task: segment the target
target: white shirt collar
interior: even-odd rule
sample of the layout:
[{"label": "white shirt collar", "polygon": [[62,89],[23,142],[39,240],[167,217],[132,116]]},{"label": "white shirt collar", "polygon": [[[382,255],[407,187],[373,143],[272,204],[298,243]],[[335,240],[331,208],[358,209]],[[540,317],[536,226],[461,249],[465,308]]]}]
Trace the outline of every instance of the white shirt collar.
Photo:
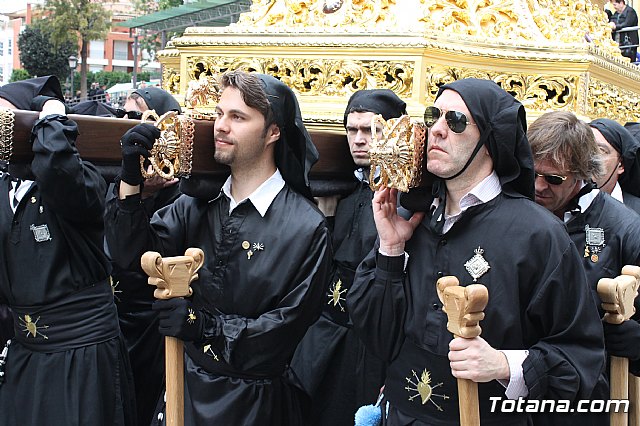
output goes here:
[{"label": "white shirt collar", "polygon": [[622,190],[619,183],[617,181],[616,184],[613,189],[611,194],[610,195],[615,199],[621,202],[625,202],[623,200],[623,195]]},{"label": "white shirt collar", "polygon": [[238,202],[236,202],[231,194],[231,176],[228,177],[222,188],[223,192],[230,200],[229,214],[239,205],[246,201],[248,199],[258,211],[263,218],[274,199],[284,186],[285,182],[282,177],[278,169],[276,169],[276,172],[264,182],[252,193],[246,198]]},{"label": "white shirt collar", "polygon": [[[595,188],[588,193],[582,196],[578,201],[578,205],[581,213],[585,212],[589,207],[595,198],[596,198],[600,191],[598,188]],[[575,217],[570,211],[564,213],[564,222],[566,223],[574,217]],[[582,188],[587,183],[583,182]]]},{"label": "white shirt collar", "polygon": [[[443,234],[449,231],[455,222],[457,222],[465,211],[471,207],[489,202],[499,195],[501,192],[501,185],[498,176],[494,170],[493,172],[461,198],[459,204],[460,210],[457,214],[449,216],[445,214],[445,222],[443,228]],[[440,202],[439,198],[436,198],[431,206],[437,208]]]}]

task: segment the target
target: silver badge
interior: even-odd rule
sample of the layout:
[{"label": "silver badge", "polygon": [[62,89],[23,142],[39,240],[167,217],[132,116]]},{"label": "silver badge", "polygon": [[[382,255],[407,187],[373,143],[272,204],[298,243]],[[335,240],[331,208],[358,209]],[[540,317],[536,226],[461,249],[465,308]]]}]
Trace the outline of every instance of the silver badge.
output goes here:
[{"label": "silver badge", "polygon": [[483,275],[490,269],[490,266],[486,260],[482,255],[485,251],[479,247],[474,250],[475,254],[472,258],[467,261],[464,265],[466,269],[472,277],[474,282]]},{"label": "silver badge", "polygon": [[601,228],[592,228],[587,224],[585,227],[585,247],[584,256],[585,258],[589,257],[592,262],[594,263],[598,262],[599,258],[599,254],[605,246],[605,241],[604,230]]},{"label": "silver badge", "polygon": [[35,241],[38,242],[42,242],[51,240],[51,236],[47,225],[45,224],[36,226],[32,224],[29,229],[32,230],[34,234]]}]

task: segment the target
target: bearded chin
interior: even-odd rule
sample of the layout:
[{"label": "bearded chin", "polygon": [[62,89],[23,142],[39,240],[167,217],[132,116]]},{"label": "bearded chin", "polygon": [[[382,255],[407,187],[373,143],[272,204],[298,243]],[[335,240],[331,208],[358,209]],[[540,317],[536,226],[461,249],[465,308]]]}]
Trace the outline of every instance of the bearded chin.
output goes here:
[{"label": "bearded chin", "polygon": [[225,165],[230,165],[232,161],[231,155],[222,153],[220,152],[215,152],[214,154],[214,158],[217,163]]}]

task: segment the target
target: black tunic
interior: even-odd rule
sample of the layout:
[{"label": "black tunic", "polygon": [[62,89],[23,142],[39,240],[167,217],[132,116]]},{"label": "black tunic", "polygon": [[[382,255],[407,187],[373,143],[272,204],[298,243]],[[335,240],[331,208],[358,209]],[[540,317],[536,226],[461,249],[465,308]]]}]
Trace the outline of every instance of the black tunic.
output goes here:
[{"label": "black tunic", "polygon": [[[474,282],[465,266],[479,248],[491,268],[477,280],[488,288],[489,300],[481,326],[483,338],[495,349],[526,349],[530,352],[523,364],[524,379],[529,391],[528,399],[567,399],[571,401],[590,396],[604,363],[602,326],[587,284],[578,253],[559,221],[539,206],[527,199],[510,197],[503,192],[489,203],[469,208],[444,236],[437,235],[430,230],[427,216],[404,247],[409,256],[406,273],[403,272],[404,257],[385,257],[374,251],[361,263],[348,298],[348,304],[354,324],[371,350],[390,363],[385,384],[385,396],[391,404],[389,424],[454,425],[459,423],[457,386],[448,362],[448,345],[452,337],[446,328],[447,318],[437,294],[435,284],[440,276],[455,275],[463,286]],[[478,385],[482,425],[525,425],[528,414],[509,415],[489,412],[491,396],[506,398],[503,386],[494,381]],[[423,405],[416,389],[424,371],[430,374],[431,397]]]},{"label": "black tunic", "polygon": [[[594,298],[597,302],[598,310],[603,314],[597,290],[597,285],[600,278],[614,278],[621,274],[622,267],[626,265],[640,265],[640,216],[631,213],[627,207],[601,190],[586,210],[572,218],[567,224],[567,229],[571,238],[582,255],[583,263],[592,292]],[[587,249],[587,236],[586,225],[591,229],[603,230],[604,238],[604,245],[592,245]],[[631,320],[640,321],[640,298],[635,297],[636,312]],[[633,371],[640,371],[640,361],[630,361],[630,366]]]},{"label": "black tunic", "polygon": [[623,191],[623,204],[637,213],[640,214],[640,198],[629,193]]},{"label": "black tunic", "polygon": [[204,251],[205,263],[198,273],[199,279],[193,283],[195,306],[206,311],[209,318],[204,344],[185,343],[185,424],[256,425],[298,425],[303,423],[298,391],[287,379],[288,365],[295,349],[307,329],[318,317],[330,266],[331,253],[328,230],[323,216],[309,200],[286,186],[278,193],[263,218],[249,201],[243,202],[229,215],[229,200],[224,194],[211,201],[181,195],[174,203],[155,214],[150,222],[135,196],[122,201],[110,202],[107,215],[107,241],[114,259],[121,267],[129,268],[138,263],[142,252],[152,249],[166,256],[182,255],[188,247],[198,247]]},{"label": "black tunic", "polygon": [[[347,425],[353,423],[355,411],[361,406],[374,403],[384,380],[384,363],[367,351],[363,343],[353,331],[346,307],[346,296],[352,284],[356,268],[373,247],[377,236],[371,204],[373,193],[367,184],[359,182],[354,192],[340,201],[336,209],[333,242],[335,252],[332,278],[328,292],[325,297],[323,313],[316,323],[310,328],[297,350],[292,363],[292,368],[311,397],[311,410],[310,423],[314,425]],[[332,289],[337,291],[335,300]],[[340,290],[335,288],[339,280]]]},{"label": "black tunic", "polygon": [[[158,314],[152,310],[152,304],[155,300],[153,295],[155,287],[148,284],[148,276],[139,270],[129,270],[120,268],[114,262],[112,275],[114,286],[114,292],[120,328],[124,337],[130,360],[135,387],[135,394],[137,413],[137,425],[147,425],[151,423],[159,399],[163,391],[164,379],[164,337],[158,332]],[[159,209],[173,202],[180,194],[178,184],[162,189],[152,196],[141,200],[144,208],[150,218]],[[108,200],[116,196],[113,186],[109,191]]]},{"label": "black tunic", "polygon": [[16,335],[9,348],[6,369],[6,381],[0,387],[0,425],[40,425],[54,423],[68,425],[115,425],[134,424],[135,408],[130,406],[132,393],[128,360],[117,322],[117,315],[108,278],[110,267],[103,250],[104,228],[103,222],[105,182],[94,166],[81,160],[73,143],[77,135],[77,125],[65,117],[53,115],[37,121],[34,126],[33,159],[31,167],[35,180],[13,214],[9,204],[10,179],[5,174],[0,181],[0,259],[0,298],[13,310]]}]

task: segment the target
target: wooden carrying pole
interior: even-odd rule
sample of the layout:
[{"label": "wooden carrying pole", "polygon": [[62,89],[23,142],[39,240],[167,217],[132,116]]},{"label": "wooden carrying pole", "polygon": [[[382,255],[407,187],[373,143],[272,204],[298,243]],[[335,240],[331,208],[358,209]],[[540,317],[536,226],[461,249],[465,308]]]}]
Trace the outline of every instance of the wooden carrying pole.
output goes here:
[{"label": "wooden carrying pole", "polygon": [[[464,287],[459,286],[459,280],[451,275],[438,279],[437,284],[438,295],[443,305],[443,309],[448,318],[447,328],[455,337],[472,338],[479,336],[481,332],[481,328],[478,323],[484,318],[484,310],[488,302],[488,292],[485,286],[480,284],[474,284]],[[480,417],[477,383],[467,379],[457,379],[459,399],[460,422],[461,426],[480,426]]]},{"label": "wooden carrying pole", "polygon": [[[605,312],[604,321],[611,324],[619,324],[628,320],[635,313],[634,302],[638,289],[638,280],[640,268],[633,266],[624,266],[622,274],[614,279],[606,278],[600,279],[597,285],[597,291],[602,303],[602,307]],[[610,399],[615,400],[629,400],[629,384],[628,359],[615,356],[610,356]],[[626,426],[630,425],[627,412],[620,411],[616,412],[611,411],[610,416],[610,426]],[[635,401],[630,401],[632,405]]]},{"label": "wooden carrying pole", "polygon": [[[191,296],[193,292],[190,286],[191,282],[198,278],[197,272],[204,262],[204,252],[197,248],[188,248],[183,256],[163,258],[156,252],[145,252],[141,259],[141,265],[143,269],[149,276],[149,284],[157,287],[153,295],[159,299],[167,299],[178,297]],[[184,361],[183,342],[175,337],[165,336],[165,369],[166,391],[166,425],[171,426],[184,426]]]},{"label": "wooden carrying pole", "polygon": [[[76,145],[82,159],[99,166],[119,166],[121,162],[121,150],[119,141],[126,131],[140,123],[139,120],[71,114],[68,117],[77,123],[79,132]],[[321,157],[311,170],[312,190],[320,185],[329,186],[328,191],[344,192],[352,187],[354,165],[344,131],[312,130],[308,131]],[[214,157],[213,127],[215,121],[203,120],[194,120],[194,132],[192,162],[192,176],[223,180],[230,174],[229,167],[215,162]],[[26,164],[31,162],[33,155],[30,138],[32,128],[38,118],[38,112],[15,110],[15,122],[13,132],[13,145],[11,163]],[[314,187],[314,181],[319,183]]]}]

